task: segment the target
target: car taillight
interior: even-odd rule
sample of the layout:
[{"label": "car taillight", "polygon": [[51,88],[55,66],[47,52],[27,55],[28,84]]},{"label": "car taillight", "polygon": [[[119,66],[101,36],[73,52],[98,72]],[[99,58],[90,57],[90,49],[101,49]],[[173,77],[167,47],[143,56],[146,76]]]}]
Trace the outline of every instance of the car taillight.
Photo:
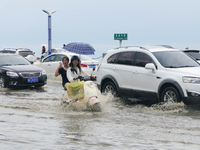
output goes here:
[{"label": "car taillight", "polygon": [[81,67],[87,67],[87,65],[85,64],[81,64]]}]

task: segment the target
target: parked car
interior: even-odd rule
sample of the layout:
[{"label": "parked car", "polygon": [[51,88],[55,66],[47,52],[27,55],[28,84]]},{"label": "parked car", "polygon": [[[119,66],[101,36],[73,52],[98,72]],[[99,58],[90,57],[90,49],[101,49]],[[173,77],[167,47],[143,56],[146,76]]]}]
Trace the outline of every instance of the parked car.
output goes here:
[{"label": "parked car", "polygon": [[23,87],[30,86],[41,87],[47,83],[47,78],[46,71],[43,69],[39,67],[33,65],[32,66],[30,62],[23,57],[19,55],[15,54],[0,54],[0,88],[9,87],[16,87],[25,86]]},{"label": "parked car", "polygon": [[196,61],[200,63],[200,50],[184,50],[182,51],[189,55],[193,57]]},{"label": "parked car", "polygon": [[[55,75],[55,72],[58,67],[60,62],[61,62],[63,57],[67,56],[69,59],[70,62],[72,56],[75,55],[79,56],[81,61],[81,69],[82,69],[86,72],[90,74],[91,74],[93,69],[91,68],[97,68],[99,66],[99,61],[96,61],[89,57],[90,56],[84,55],[80,55],[73,53],[69,52],[65,51],[67,52],[61,52],[52,54],[46,57],[40,62],[35,62],[34,65],[41,67],[46,70],[47,75]],[[94,72],[93,70],[93,75],[96,75],[97,73],[97,69]]]},{"label": "parked car", "polygon": [[14,48],[5,48],[7,49],[0,50],[0,53],[8,53],[15,54],[16,53],[16,49]]},{"label": "parked car", "polygon": [[[54,48],[56,49],[51,49],[51,53],[53,54],[54,53],[66,52],[66,50],[64,49],[58,48]],[[46,58],[44,57],[48,56],[48,49],[46,52],[41,55],[41,59]]]},{"label": "parked car", "polygon": [[24,57],[28,60],[34,62],[37,60],[36,56],[34,55],[35,53],[29,49],[27,48],[16,48],[18,49],[12,48],[4,48],[4,49],[0,51],[0,53],[7,53],[18,54]]},{"label": "parked car", "polygon": [[127,47],[117,48],[109,51],[103,59],[100,64],[97,75],[97,85],[101,92],[112,92],[115,96],[128,97],[138,98],[142,100],[157,100],[161,102],[166,102],[170,101],[174,102],[178,102],[182,101],[187,104],[191,104],[200,103],[200,65],[196,61],[180,50],[172,48],[165,46],[147,46],[145,47]]}]

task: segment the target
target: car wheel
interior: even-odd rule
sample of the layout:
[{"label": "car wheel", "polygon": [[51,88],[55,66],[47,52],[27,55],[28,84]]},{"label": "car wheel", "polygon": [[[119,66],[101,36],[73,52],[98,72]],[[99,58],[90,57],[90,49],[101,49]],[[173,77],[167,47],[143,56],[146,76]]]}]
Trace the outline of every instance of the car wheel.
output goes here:
[{"label": "car wheel", "polygon": [[178,91],[173,87],[168,87],[164,89],[161,95],[161,102],[171,102],[176,103],[180,102],[181,98],[180,100],[180,95]]},{"label": "car wheel", "polygon": [[105,93],[110,93],[114,96],[116,97],[117,95],[117,89],[114,83],[112,82],[107,82],[103,85],[102,90],[102,92]]},{"label": "car wheel", "polygon": [[0,76],[0,88],[5,88],[5,80],[3,76]]}]

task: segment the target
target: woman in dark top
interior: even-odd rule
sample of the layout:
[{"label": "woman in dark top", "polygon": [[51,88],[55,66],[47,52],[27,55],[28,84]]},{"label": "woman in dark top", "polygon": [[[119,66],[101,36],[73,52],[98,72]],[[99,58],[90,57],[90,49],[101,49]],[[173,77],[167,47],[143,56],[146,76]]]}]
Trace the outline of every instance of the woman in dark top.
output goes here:
[{"label": "woman in dark top", "polygon": [[46,50],[45,46],[42,46],[42,54],[46,52]]},{"label": "woman in dark top", "polygon": [[62,61],[64,66],[63,67],[61,62],[55,73],[55,75],[56,77],[60,75],[62,76],[62,84],[65,90],[66,90],[66,83],[69,83],[69,81],[66,75],[67,74],[67,70],[69,66],[68,67],[69,59],[66,55],[66,57],[63,57]]}]

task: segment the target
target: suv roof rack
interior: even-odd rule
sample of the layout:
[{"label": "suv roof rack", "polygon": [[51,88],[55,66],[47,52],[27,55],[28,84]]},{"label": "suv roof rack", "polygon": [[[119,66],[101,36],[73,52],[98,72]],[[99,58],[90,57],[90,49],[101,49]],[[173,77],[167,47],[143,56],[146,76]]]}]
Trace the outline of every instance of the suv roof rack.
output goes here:
[{"label": "suv roof rack", "polygon": [[140,47],[140,49],[149,50],[144,47]]},{"label": "suv roof rack", "polygon": [[175,48],[169,45],[157,45],[160,46],[167,48],[173,49]]},{"label": "suv roof rack", "polygon": [[115,49],[126,48],[135,47],[146,50],[149,50],[144,47],[138,46],[124,46],[122,47],[113,48]]},{"label": "suv roof rack", "polygon": [[30,51],[30,49],[26,48],[17,48],[17,50],[23,50],[26,51],[24,50]]}]

